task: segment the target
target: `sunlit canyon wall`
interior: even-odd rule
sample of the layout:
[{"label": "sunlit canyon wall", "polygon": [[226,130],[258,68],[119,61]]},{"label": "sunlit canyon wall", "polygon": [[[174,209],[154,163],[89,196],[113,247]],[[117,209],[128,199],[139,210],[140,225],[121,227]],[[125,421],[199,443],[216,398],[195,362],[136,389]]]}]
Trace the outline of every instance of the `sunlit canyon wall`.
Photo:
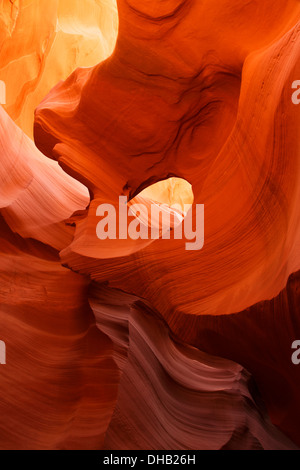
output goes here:
[{"label": "sunlit canyon wall", "polygon": [[[10,449],[297,449],[300,444],[299,366],[292,358],[292,344],[300,338],[300,158],[299,139],[300,107],[295,92],[300,75],[300,4],[298,0],[262,0],[256,3],[237,0],[97,0],[1,0],[0,5],[0,281],[0,341],[5,347],[0,356],[0,448]],[[186,216],[182,206],[204,205],[204,245],[198,250],[187,250],[184,239],[100,239],[96,236],[97,208],[102,204],[116,205],[120,196],[151,206],[156,204],[177,220]]]}]

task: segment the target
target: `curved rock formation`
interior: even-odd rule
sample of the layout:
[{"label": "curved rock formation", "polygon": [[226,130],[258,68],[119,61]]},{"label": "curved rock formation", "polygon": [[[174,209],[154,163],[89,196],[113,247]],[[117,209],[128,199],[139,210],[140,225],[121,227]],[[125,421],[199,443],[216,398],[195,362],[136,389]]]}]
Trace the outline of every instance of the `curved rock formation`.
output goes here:
[{"label": "curved rock formation", "polygon": [[105,287],[93,286],[90,295],[90,304],[95,314],[98,327],[108,335],[114,343],[116,360],[123,373],[120,383],[117,402],[112,419],[107,431],[104,445],[104,449],[176,449],[180,450],[193,449],[213,450],[246,449],[258,450],[267,449],[297,449],[272,426],[250,375],[239,365],[204,353],[172,338],[166,325],[152,309],[139,299]]},{"label": "curved rock formation", "polygon": [[[63,262],[99,281],[112,280],[114,286],[145,298],[171,322],[183,314],[223,314],[237,312],[261,300],[274,297],[286,285],[288,275],[300,268],[299,237],[299,146],[295,130],[299,124],[299,114],[291,99],[291,85],[299,70],[299,25],[294,26],[300,11],[299,2],[278,2],[271,9],[271,2],[264,2],[264,6],[239,10],[240,2],[236,2],[236,18],[247,17],[249,30],[234,28],[236,38],[235,43],[225,41],[222,47],[214,36],[221,20],[232,18],[232,11],[224,1],[218,8],[224,14],[219,16],[203,2],[167,2],[170,10],[177,8],[173,16],[163,11],[153,20],[150,3],[148,14],[142,13],[130,3],[119,1],[120,32],[116,48],[112,57],[94,68],[77,70],[65,83],[59,83],[37,109],[35,124],[35,136],[38,147],[47,155],[58,160],[64,169],[89,187],[92,199],[87,217],[79,223],[73,244],[62,253]],[[186,253],[184,243],[161,240],[123,262],[115,261],[103,263],[95,228],[97,224],[96,209],[101,202],[115,203],[121,193],[132,197],[150,184],[172,174],[183,178],[192,184],[196,203],[206,205],[205,246],[201,253]],[[255,20],[267,12],[274,27],[267,34],[261,25],[254,38],[249,15]],[[205,6],[211,12],[204,26],[195,32],[193,28],[193,19],[205,13]],[[175,39],[184,35],[184,26],[194,32],[183,42]],[[135,276],[131,276],[137,263],[140,267]],[[157,41],[157,27],[163,36]],[[156,294],[163,289],[163,295]]]},{"label": "curved rock formation", "polygon": [[110,55],[115,45],[117,30],[117,12],[115,0],[50,0],[35,0],[34,2],[25,0],[2,0],[0,7],[0,77],[7,85],[7,92],[6,109],[9,114],[26,133],[32,137],[33,127],[33,112],[37,105],[57,82],[67,77],[77,66],[88,66],[96,64]]},{"label": "curved rock formation", "polygon": [[57,251],[72,241],[74,229],[64,222],[76,209],[85,208],[89,199],[85,188],[62,171],[56,163],[49,160],[38,151],[31,140],[22,133],[0,107],[0,132],[1,154],[0,179],[1,183],[0,214],[0,339],[5,342],[7,353],[7,364],[1,368],[0,393],[2,397],[0,407],[1,420],[0,425],[1,449],[95,449],[103,444],[105,432],[113,412],[118,390],[119,372],[112,357],[112,345],[109,339],[96,328],[94,317],[87,300],[87,280],[62,267]]},{"label": "curved rock formation", "polygon": [[[118,0],[119,34],[113,54],[103,61],[113,50],[117,25],[115,3],[101,0],[40,2],[5,2],[0,17],[0,79],[8,83],[6,112],[0,107],[0,235],[1,239],[0,338],[7,344],[7,364],[1,373],[1,448],[118,449],[293,449],[300,445],[298,433],[299,409],[297,396],[300,380],[297,367],[291,361],[291,343],[300,337],[299,312],[300,227],[299,212],[300,194],[299,109],[292,103],[292,83],[300,77],[300,5],[298,0],[251,2],[220,0],[143,0]],[[96,234],[98,206],[102,203],[116,205],[121,195],[132,201],[163,204],[167,212],[173,196],[156,199],[158,181],[169,190],[168,178],[183,178],[193,188],[189,203],[205,205],[205,244],[200,251],[186,251],[185,240],[99,240]],[[35,113],[34,131],[35,145],[24,133],[30,134],[34,107],[43,98]],[[44,29],[33,27],[45,16]],[[24,25],[31,27],[24,41]]]},{"label": "curved rock formation", "polygon": [[0,391],[1,395],[0,411],[1,415],[0,430],[1,440],[0,449],[34,450],[71,449],[97,449],[103,445],[105,433],[113,412],[118,392],[119,371],[112,357],[112,345],[109,339],[96,328],[94,318],[86,299],[87,283],[81,277],[61,267],[57,254],[46,246],[34,241],[25,241],[11,232],[2,219],[0,220],[1,263],[0,268],[0,313],[1,339],[5,341],[7,352],[7,364],[1,367]]}]

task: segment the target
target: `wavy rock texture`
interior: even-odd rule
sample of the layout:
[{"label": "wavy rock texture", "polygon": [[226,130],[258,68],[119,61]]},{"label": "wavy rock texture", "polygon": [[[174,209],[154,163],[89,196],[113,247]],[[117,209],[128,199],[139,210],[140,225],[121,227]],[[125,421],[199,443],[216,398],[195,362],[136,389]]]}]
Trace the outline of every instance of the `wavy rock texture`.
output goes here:
[{"label": "wavy rock texture", "polygon": [[52,162],[39,152],[30,139],[15,125],[1,107],[0,109],[0,123],[1,166],[0,170],[1,192],[0,201],[1,213],[13,231],[26,238],[33,238],[49,245],[57,249],[61,249],[66,246],[72,241],[73,229],[66,229],[65,219],[69,217],[77,210],[84,210],[90,201],[86,188],[63,172],[56,162]]},{"label": "wavy rock texture", "polygon": [[[0,228],[1,238],[0,339],[7,343],[7,364],[1,371],[1,448],[210,449],[295,449],[300,443],[298,430],[299,412],[297,394],[300,384],[298,369],[291,362],[291,343],[300,337],[299,312],[300,227],[299,212],[300,195],[299,110],[291,101],[291,83],[300,77],[300,4],[296,0],[252,2],[221,0],[118,1],[119,33],[114,53],[104,61],[115,45],[117,19],[115,2],[88,1],[1,2],[0,78],[8,83],[6,112],[0,107]],[[195,204],[205,204],[205,246],[200,252],[186,252],[184,240],[101,242],[96,238],[96,207],[102,202],[116,204],[121,194],[133,198],[150,185],[170,177],[182,178],[192,185]],[[35,145],[24,133],[31,134],[34,107],[53,85],[57,84],[36,108],[34,128]],[[78,64],[90,67],[79,68],[62,81]],[[43,28],[36,27],[44,17]]]},{"label": "wavy rock texture", "polygon": [[224,359],[206,355],[197,349],[178,342],[171,337],[167,326],[152,309],[139,299],[111,289],[94,286],[90,294],[90,304],[95,314],[97,324],[114,342],[116,353],[116,360],[123,373],[120,383],[117,404],[106,434],[104,448],[109,449],[229,449],[289,449],[296,448],[271,425],[255,389],[250,374],[240,366]]},{"label": "wavy rock texture", "polygon": [[7,349],[7,365],[1,367],[0,396],[1,423],[0,427],[1,449],[97,449],[103,445],[105,432],[110,421],[117,397],[119,376],[119,372],[112,357],[112,345],[109,339],[96,328],[94,318],[86,299],[87,283],[79,276],[61,267],[57,254],[49,248],[34,241],[25,241],[13,234],[1,219],[1,261],[0,314],[1,336],[5,341]]},{"label": "wavy rock texture", "polygon": [[116,4],[115,0],[46,0],[0,0],[0,77],[7,85],[7,103],[5,108],[9,114],[26,133],[32,137],[33,119],[33,112],[37,105],[57,82],[66,78],[76,67],[94,65],[109,56],[114,48],[118,25]]},{"label": "wavy rock texture", "polygon": [[[63,260],[76,270],[90,274],[97,280],[114,280],[114,286],[145,298],[171,322],[183,314],[220,314],[237,312],[261,300],[274,297],[286,285],[288,275],[300,268],[299,237],[299,146],[296,131],[300,119],[298,109],[291,102],[291,84],[299,71],[300,38],[298,25],[291,28],[300,12],[299,2],[279,2],[271,9],[271,2],[264,2],[264,6],[243,8],[235,21],[226,1],[222,7],[208,8],[206,3],[167,2],[170,12],[149,9],[149,18],[122,0],[119,4],[120,16],[120,34],[115,52],[109,60],[92,69],[79,69],[64,83],[58,84],[36,111],[35,134],[37,146],[49,156],[58,160],[64,169],[87,185],[92,195],[92,201],[86,218],[80,223],[73,244],[62,253]],[[95,230],[96,223],[95,209],[102,201],[115,203],[120,194],[134,195],[150,183],[165,178],[172,173],[192,183],[196,203],[204,203],[206,207],[205,247],[201,252],[186,254],[184,242],[160,241],[120,265],[120,261],[103,263]],[[222,30],[224,36],[230,32],[221,28],[224,23],[234,29],[236,37],[235,44],[226,41],[221,47],[214,30]],[[265,17],[268,10],[268,21],[275,23],[270,33],[256,27],[257,18]],[[193,18],[205,15],[203,28],[192,29]],[[253,34],[249,14],[257,31],[253,45]],[[241,18],[247,18],[249,32],[243,23],[238,27]],[[162,37],[157,41],[158,28]],[[170,14],[176,5],[176,14]],[[222,8],[223,15],[216,14]]]},{"label": "wavy rock texture", "polygon": [[[253,375],[266,403],[274,424],[275,424],[299,444],[299,426],[300,412],[298,402],[298,393],[300,385],[300,370],[291,362],[291,337],[293,342],[299,335],[300,326],[299,317],[300,293],[300,271],[290,276],[286,287],[278,296],[270,301],[261,302],[236,315],[212,317],[208,316],[201,317],[200,321],[191,321],[188,335],[190,344],[195,344],[207,352],[237,361],[249,370]],[[184,324],[178,326],[184,329]]]},{"label": "wavy rock texture", "polygon": [[85,188],[62,171],[59,166],[42,155],[0,107],[1,176],[0,257],[0,330],[7,349],[7,365],[1,369],[0,391],[1,395],[1,422],[0,429],[2,449],[49,449],[80,448],[93,449],[101,446],[116,401],[119,372],[112,357],[112,345],[109,339],[96,328],[94,317],[87,301],[87,280],[63,268],[58,255],[58,250],[70,243],[74,229],[63,222],[77,209],[86,207],[89,199]]}]

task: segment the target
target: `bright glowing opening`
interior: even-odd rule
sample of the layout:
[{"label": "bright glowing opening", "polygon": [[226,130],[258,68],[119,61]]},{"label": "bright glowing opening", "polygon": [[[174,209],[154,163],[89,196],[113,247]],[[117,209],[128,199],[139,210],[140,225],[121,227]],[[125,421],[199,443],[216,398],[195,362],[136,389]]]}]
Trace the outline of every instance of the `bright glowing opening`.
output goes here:
[{"label": "bright glowing opening", "polygon": [[183,221],[194,201],[194,196],[191,184],[185,180],[180,178],[173,177],[154,184],[148,187],[142,191],[128,203],[132,212],[143,224],[158,230],[160,236],[182,224]]},{"label": "bright glowing opening", "polygon": [[155,202],[159,204],[163,204],[170,207],[178,210],[185,214],[187,213],[187,211],[192,205],[194,201],[194,196],[192,188],[192,185],[185,180],[181,178],[172,177],[170,178],[156,183],[148,187],[138,194],[134,199],[141,198]]}]

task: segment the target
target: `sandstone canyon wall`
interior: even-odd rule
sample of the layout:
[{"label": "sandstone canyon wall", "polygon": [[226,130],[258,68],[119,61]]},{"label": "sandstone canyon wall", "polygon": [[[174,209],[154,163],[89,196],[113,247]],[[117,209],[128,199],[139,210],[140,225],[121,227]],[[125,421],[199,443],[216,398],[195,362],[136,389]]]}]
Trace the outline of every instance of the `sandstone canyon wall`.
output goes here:
[{"label": "sandstone canyon wall", "polygon": [[[6,100],[0,108],[0,338],[6,344],[6,364],[0,365],[0,449],[298,449],[300,445],[298,392],[300,385],[300,367],[291,361],[293,341],[300,340],[300,154],[299,139],[300,107],[292,101],[293,83],[300,78],[300,3],[296,0],[263,0],[255,3],[236,0],[111,0],[0,1],[0,79],[6,86]],[[183,202],[194,208],[204,204],[204,244],[201,250],[188,251],[184,239],[127,239],[101,240],[96,236],[97,208],[102,204],[117,205],[120,196],[165,210],[175,220],[185,217]]]}]

